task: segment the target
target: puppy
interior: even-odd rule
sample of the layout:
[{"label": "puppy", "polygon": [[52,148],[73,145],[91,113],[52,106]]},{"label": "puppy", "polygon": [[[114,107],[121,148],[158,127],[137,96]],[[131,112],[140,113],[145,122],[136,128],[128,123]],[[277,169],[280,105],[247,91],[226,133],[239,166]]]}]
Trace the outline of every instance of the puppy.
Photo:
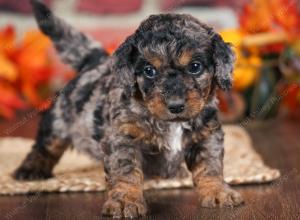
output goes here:
[{"label": "puppy", "polygon": [[146,215],[147,209],[143,194],[143,180],[145,176],[159,176],[167,178],[175,175],[182,161],[185,161],[192,174],[194,184],[202,206],[207,207],[230,207],[240,205],[243,201],[241,195],[230,188],[223,180],[223,132],[217,116],[217,101],[215,92],[218,87],[224,90],[230,89],[232,80],[231,74],[233,69],[234,55],[229,44],[225,43],[220,36],[211,28],[189,15],[183,14],[165,14],[153,15],[141,23],[135,33],[128,37],[112,56],[108,55],[101,46],[53,15],[45,5],[38,1],[32,1],[35,16],[41,30],[51,38],[62,59],[79,73],[59,94],[49,110],[44,112],[34,146],[14,175],[17,180],[32,180],[50,178],[54,167],[69,146],[85,152],[104,163],[107,183],[108,198],[103,208],[103,214],[115,217],[136,217]]}]

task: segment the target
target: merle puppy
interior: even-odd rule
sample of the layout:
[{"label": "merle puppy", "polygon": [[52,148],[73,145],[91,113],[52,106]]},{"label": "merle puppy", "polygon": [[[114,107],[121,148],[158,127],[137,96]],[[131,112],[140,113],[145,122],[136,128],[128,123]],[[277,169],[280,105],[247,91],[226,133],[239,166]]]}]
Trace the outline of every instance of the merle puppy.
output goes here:
[{"label": "merle puppy", "polygon": [[186,162],[187,166],[192,173],[194,184],[202,206],[207,207],[229,207],[241,204],[243,200],[240,194],[230,188],[223,180],[223,131],[217,117],[217,101],[215,92],[218,87],[224,90],[230,89],[232,81],[231,75],[233,67],[234,55],[229,44],[225,43],[220,36],[211,28],[189,15],[183,14],[165,14],[153,15],[141,23],[137,30],[120,46],[112,56],[108,56],[101,46],[53,15],[47,7],[39,1],[32,1],[35,16],[41,30],[50,37],[63,61],[73,66],[78,74],[61,92],[49,110],[44,113],[34,146],[14,175],[17,180],[32,180],[52,177],[52,170],[68,147],[72,147],[85,152],[95,158],[103,161],[107,179],[108,198],[103,208],[103,214],[115,217],[135,217],[145,215],[147,210],[143,194],[143,180],[145,176],[161,176],[165,178],[175,175],[182,161]]}]

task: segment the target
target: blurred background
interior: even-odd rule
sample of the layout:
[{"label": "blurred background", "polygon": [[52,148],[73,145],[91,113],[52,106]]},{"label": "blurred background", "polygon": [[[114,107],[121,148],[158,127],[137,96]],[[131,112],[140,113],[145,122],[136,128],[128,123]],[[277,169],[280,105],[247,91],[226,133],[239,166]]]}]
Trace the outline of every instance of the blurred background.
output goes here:
[{"label": "blurred background", "polygon": [[[232,43],[237,56],[234,73],[234,87],[232,91],[225,93],[219,92],[221,117],[224,122],[234,122],[244,126],[251,121],[257,120],[261,121],[279,117],[285,120],[300,120],[300,1],[294,0],[45,0],[55,13],[74,26],[89,34],[101,42],[111,54],[127,36],[132,33],[141,21],[151,14],[172,12],[181,13],[189,13],[216,28],[221,34],[225,40]],[[60,62],[53,49],[49,40],[38,31],[30,9],[29,0],[0,0],[0,129],[2,123],[16,122],[1,132],[1,136],[10,134],[15,129],[25,124],[49,106],[55,98],[55,92],[61,89],[75,75],[71,69]]]}]

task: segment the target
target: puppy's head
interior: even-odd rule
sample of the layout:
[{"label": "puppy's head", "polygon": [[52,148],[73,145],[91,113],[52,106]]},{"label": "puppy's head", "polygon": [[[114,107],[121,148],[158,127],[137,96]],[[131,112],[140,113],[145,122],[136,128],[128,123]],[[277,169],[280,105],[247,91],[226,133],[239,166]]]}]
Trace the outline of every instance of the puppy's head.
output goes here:
[{"label": "puppy's head", "polygon": [[209,27],[200,22],[192,16],[175,14],[163,14],[159,15],[153,15],[143,22],[134,34],[128,37],[126,41],[119,47],[115,54],[117,59],[115,67],[120,79],[122,83],[133,98],[139,99],[155,117],[164,120],[188,120],[197,116],[213,95],[216,87],[217,86],[225,90],[231,87],[232,80],[231,75],[233,67],[234,56],[229,44],[225,43],[220,36]]}]

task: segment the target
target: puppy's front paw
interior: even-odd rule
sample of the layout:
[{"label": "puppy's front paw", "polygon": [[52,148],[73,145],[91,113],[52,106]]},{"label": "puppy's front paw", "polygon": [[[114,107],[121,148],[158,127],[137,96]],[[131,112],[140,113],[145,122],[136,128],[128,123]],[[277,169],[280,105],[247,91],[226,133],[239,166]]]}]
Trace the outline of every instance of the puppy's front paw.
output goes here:
[{"label": "puppy's front paw", "polygon": [[202,207],[210,207],[208,208],[215,207],[231,207],[238,206],[244,203],[244,201],[241,195],[236,191],[230,188],[228,185],[224,184],[217,184],[217,185],[205,188],[199,189],[198,188],[200,202]]},{"label": "puppy's front paw", "polygon": [[51,172],[47,172],[41,169],[33,168],[28,168],[20,166],[14,173],[13,176],[16,180],[28,180],[26,181],[35,180],[40,180],[47,179],[53,177],[53,176]]},{"label": "puppy's front paw", "polygon": [[102,214],[107,216],[111,216],[115,218],[123,218],[121,217],[130,218],[134,218],[138,217],[145,216],[147,211],[146,204],[145,200],[144,199],[142,190],[132,186],[127,186],[125,187],[118,187],[109,191],[108,194],[108,199],[105,203],[103,207]]},{"label": "puppy's front paw", "polygon": [[145,216],[147,211],[146,206],[143,202],[135,201],[129,201],[123,200],[117,201],[119,200],[108,199],[105,203],[103,207],[102,214],[107,216],[111,216],[114,218],[123,218],[121,217],[128,218],[135,218],[143,216]]}]

